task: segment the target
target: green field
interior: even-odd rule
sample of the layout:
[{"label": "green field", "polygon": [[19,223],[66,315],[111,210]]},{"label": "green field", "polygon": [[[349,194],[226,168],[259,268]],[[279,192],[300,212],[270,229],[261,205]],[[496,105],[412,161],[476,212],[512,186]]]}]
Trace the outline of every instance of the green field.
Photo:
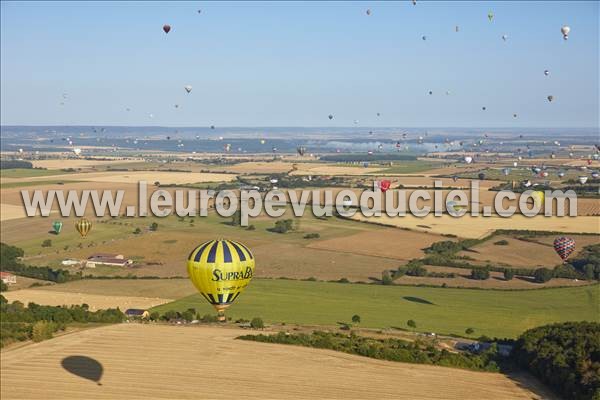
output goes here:
[{"label": "green field", "polygon": [[[554,322],[587,320],[600,321],[600,285],[575,288],[546,289],[522,291],[504,291],[348,284],[317,282],[255,279],[249,288],[226,313],[233,318],[250,318],[258,316],[269,322],[281,322],[311,325],[334,325],[338,322],[349,322],[353,314],[361,315],[361,326],[373,328],[406,327],[406,321],[411,319],[417,322],[417,331],[464,335],[465,329],[470,327],[476,330],[473,336],[485,335],[500,337],[515,337],[527,329]],[[200,295],[192,295],[153,309],[162,313],[168,310],[183,311],[192,307],[202,314],[215,312]]]},{"label": "green field", "polygon": [[424,161],[416,160],[418,161],[403,161],[386,169],[377,172],[377,174],[403,174],[418,173],[442,167],[445,164],[438,162],[439,163]]},{"label": "green field", "polygon": [[16,168],[14,169],[1,169],[0,176],[3,178],[19,178],[38,177],[43,176],[62,175],[66,173],[66,172],[58,170],[52,170],[33,168]]}]

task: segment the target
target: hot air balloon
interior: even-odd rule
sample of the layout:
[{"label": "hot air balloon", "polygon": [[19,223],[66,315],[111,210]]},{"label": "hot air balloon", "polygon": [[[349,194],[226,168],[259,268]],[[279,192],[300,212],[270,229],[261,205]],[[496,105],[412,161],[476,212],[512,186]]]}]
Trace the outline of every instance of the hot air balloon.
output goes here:
[{"label": "hot air balloon", "polygon": [[582,185],[586,183],[588,179],[588,177],[586,176],[580,176],[579,175],[578,180]]},{"label": "hot air balloon", "polygon": [[82,151],[81,148],[75,148],[74,147],[73,152],[76,156],[79,156],[80,155]]},{"label": "hot air balloon", "polygon": [[92,227],[92,223],[84,217],[84,218],[79,219],[75,224],[76,229],[80,234],[82,237],[86,237]]},{"label": "hot air balloon", "polygon": [[458,180],[458,176],[457,175],[453,175],[455,176],[452,176],[453,182],[456,182]]},{"label": "hot air balloon", "polygon": [[464,159],[464,161],[468,164],[472,163],[473,159],[471,156],[465,156]]},{"label": "hot air balloon", "polygon": [[478,174],[479,181],[480,180],[484,180],[485,178],[485,173],[482,172]]},{"label": "hot air balloon", "polygon": [[547,95],[547,100],[550,102],[552,102],[554,98],[554,97],[553,95],[549,95],[548,97]]},{"label": "hot air balloon", "polygon": [[532,184],[530,180],[525,180],[521,182],[522,186],[526,187],[526,188],[531,186]]},{"label": "hot air balloon", "polygon": [[60,233],[62,229],[63,223],[60,221],[54,221],[52,224],[52,226],[53,230],[56,235],[60,234]]},{"label": "hot air balloon", "polygon": [[167,24],[164,24],[162,30],[163,28],[163,30],[167,35],[170,32],[171,28],[171,26]]},{"label": "hot air balloon", "polygon": [[383,192],[385,193],[390,187],[391,185],[391,181],[387,180],[382,180],[380,181],[379,182],[379,189]]},{"label": "hot air balloon", "polygon": [[459,216],[461,210],[466,209],[466,206],[460,205],[455,201],[449,201],[447,202],[446,203],[446,209],[449,214],[453,216]]},{"label": "hot air balloon", "polygon": [[215,128],[214,124],[213,126],[212,124],[210,127],[211,130],[214,130]]},{"label": "hot air balloon", "polygon": [[226,152],[229,152],[231,148],[231,144],[227,143],[228,144],[225,144],[224,148]]},{"label": "hot air balloon", "polygon": [[599,171],[593,171],[591,174],[591,175],[593,179],[597,179],[600,175],[598,172]]},{"label": "hot air balloon", "polygon": [[428,94],[431,95],[434,93],[431,91],[429,91]]},{"label": "hot air balloon", "polygon": [[557,175],[561,178],[565,176],[565,172],[561,171],[559,171]]},{"label": "hot air balloon", "polygon": [[517,113],[513,114],[513,118],[517,118],[519,116],[516,114]]},{"label": "hot air balloon", "polygon": [[545,76],[549,76],[550,75],[550,71],[549,70],[545,70],[544,73]]},{"label": "hot air balloon", "polygon": [[511,170],[508,168],[504,168],[502,171],[505,176],[508,176],[510,174]]},{"label": "hot air balloon", "polygon": [[266,142],[266,140],[265,139],[261,139],[260,142],[260,144],[264,145]]},{"label": "hot air balloon", "polygon": [[459,25],[455,26],[455,32],[459,32],[459,26],[457,26]]},{"label": "hot air balloon", "polygon": [[192,86],[191,85],[187,85],[185,86],[184,87],[185,91],[189,94],[192,90]]},{"label": "hot air balloon", "polygon": [[492,22],[494,17],[494,14],[490,11],[488,14],[488,18],[490,22]]},{"label": "hot air balloon", "polygon": [[422,35],[422,40],[425,41],[426,41],[427,37],[424,35],[423,37]]},{"label": "hot air balloon", "polygon": [[556,252],[562,260],[564,263],[575,249],[575,241],[568,237],[557,237],[553,243],[554,248]]},{"label": "hot air balloon", "polygon": [[534,191],[531,195],[531,197],[536,208],[537,207],[542,208],[544,204],[545,194],[543,191]]},{"label": "hot air balloon", "polygon": [[304,156],[306,149],[304,146],[298,146],[296,150],[297,150],[297,152],[300,156]]},{"label": "hot air balloon", "polygon": [[366,15],[370,16],[371,14],[371,10],[369,9],[366,10]]},{"label": "hot air balloon", "polygon": [[563,35],[563,39],[566,40],[568,39],[568,36],[570,32],[570,27],[566,25],[561,27],[561,32]]},{"label": "hot air balloon", "polygon": [[224,312],[239,296],[250,282],[254,274],[255,262],[254,256],[246,246],[238,242],[219,239],[206,242],[196,247],[190,254],[187,261],[187,267],[189,278],[200,293],[217,311],[219,321],[223,322],[226,320]]},{"label": "hot air balloon", "polygon": [[486,111],[487,108],[484,106],[482,108],[483,111]]},{"label": "hot air balloon", "polygon": [[503,41],[506,41],[508,39],[508,35],[505,34],[503,35],[502,36]]}]

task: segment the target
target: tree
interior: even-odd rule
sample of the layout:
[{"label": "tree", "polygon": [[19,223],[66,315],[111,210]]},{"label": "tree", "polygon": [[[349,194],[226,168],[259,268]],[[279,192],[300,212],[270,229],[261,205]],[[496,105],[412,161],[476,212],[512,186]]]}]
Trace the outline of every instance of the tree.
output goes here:
[{"label": "tree", "polygon": [[156,231],[158,228],[158,223],[154,222],[152,222],[149,228],[151,232],[152,231]]},{"label": "tree", "polygon": [[152,311],[154,312],[150,313],[149,318],[152,321],[156,321],[160,318],[160,314],[156,311]]},{"label": "tree", "polygon": [[488,269],[486,268],[474,268],[471,270],[471,274],[470,279],[481,280],[486,280],[490,278],[490,273]]},{"label": "tree", "polygon": [[411,319],[407,321],[407,326],[414,330],[417,326],[415,321]]},{"label": "tree", "polygon": [[474,329],[472,328],[467,328],[465,331],[466,334],[469,335],[473,334],[474,333]]},{"label": "tree", "polygon": [[553,271],[547,268],[539,268],[535,270],[534,274],[534,278],[536,282],[540,283],[544,283],[550,281],[554,276]]},{"label": "tree", "polygon": [[583,270],[587,280],[594,280],[595,278],[595,268],[593,264],[589,263],[590,264],[586,264],[583,268]]},{"label": "tree", "polygon": [[504,270],[504,279],[507,281],[512,280],[514,276],[515,275],[513,270],[509,268],[508,268]]},{"label": "tree", "polygon": [[141,229],[138,227],[137,226],[133,232],[134,234],[138,234],[142,233]]},{"label": "tree", "polygon": [[52,338],[52,335],[54,331],[54,324],[50,322],[46,321],[38,321],[33,324],[31,337],[34,342],[39,342],[48,339]]},{"label": "tree", "polygon": [[393,281],[391,277],[390,276],[389,271],[386,270],[382,272],[382,276],[381,283],[384,285],[392,285],[393,283]]},{"label": "tree", "polygon": [[358,324],[361,322],[361,319],[359,315],[356,314],[352,316],[352,322]]},{"label": "tree", "polygon": [[41,247],[51,247],[52,245],[52,240],[50,239],[45,239],[42,243]]},{"label": "tree", "polygon": [[256,329],[263,329],[264,327],[264,323],[262,319],[258,317],[256,317],[252,319],[250,323],[251,328]]},{"label": "tree", "polygon": [[0,280],[0,292],[6,291],[8,290],[8,286],[5,282]]},{"label": "tree", "polygon": [[195,319],[195,313],[190,310],[186,310],[181,314],[181,318],[185,320],[186,321],[190,322]]}]

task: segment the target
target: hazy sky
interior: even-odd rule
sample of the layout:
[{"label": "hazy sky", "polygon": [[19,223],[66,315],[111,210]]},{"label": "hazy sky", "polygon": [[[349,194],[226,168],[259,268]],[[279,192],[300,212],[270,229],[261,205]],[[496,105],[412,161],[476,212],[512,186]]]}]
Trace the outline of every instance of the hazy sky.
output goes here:
[{"label": "hazy sky", "polygon": [[[599,3],[595,1],[474,2],[420,1],[414,7],[411,1],[391,2],[280,2],[248,3],[187,2],[181,3],[1,2],[1,124],[207,126],[350,126],[356,118],[361,126],[568,127],[598,127],[599,116]],[[571,27],[569,41],[563,41],[560,29],[565,23]],[[167,36],[161,29],[166,22],[173,27]],[[193,92],[188,96],[182,87],[192,84]],[[487,20],[489,10],[496,14],[492,23]],[[545,98],[554,95],[552,104]]]}]

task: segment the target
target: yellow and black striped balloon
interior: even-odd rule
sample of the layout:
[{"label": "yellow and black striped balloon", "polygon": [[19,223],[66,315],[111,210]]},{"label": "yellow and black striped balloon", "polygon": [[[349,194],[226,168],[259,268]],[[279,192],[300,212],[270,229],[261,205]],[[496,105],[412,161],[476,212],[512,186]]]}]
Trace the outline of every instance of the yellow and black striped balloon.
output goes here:
[{"label": "yellow and black striped balloon", "polygon": [[187,261],[187,267],[189,276],[194,285],[206,300],[216,308],[220,315],[220,319],[224,319],[222,313],[241,293],[246,287],[254,275],[255,261],[254,256],[246,246],[238,242],[220,239],[208,241],[196,247],[190,254]]},{"label": "yellow and black striped balloon", "polygon": [[75,223],[75,227],[82,237],[86,237],[86,236],[89,232],[91,230],[92,224],[90,221],[85,218],[81,218]]}]

